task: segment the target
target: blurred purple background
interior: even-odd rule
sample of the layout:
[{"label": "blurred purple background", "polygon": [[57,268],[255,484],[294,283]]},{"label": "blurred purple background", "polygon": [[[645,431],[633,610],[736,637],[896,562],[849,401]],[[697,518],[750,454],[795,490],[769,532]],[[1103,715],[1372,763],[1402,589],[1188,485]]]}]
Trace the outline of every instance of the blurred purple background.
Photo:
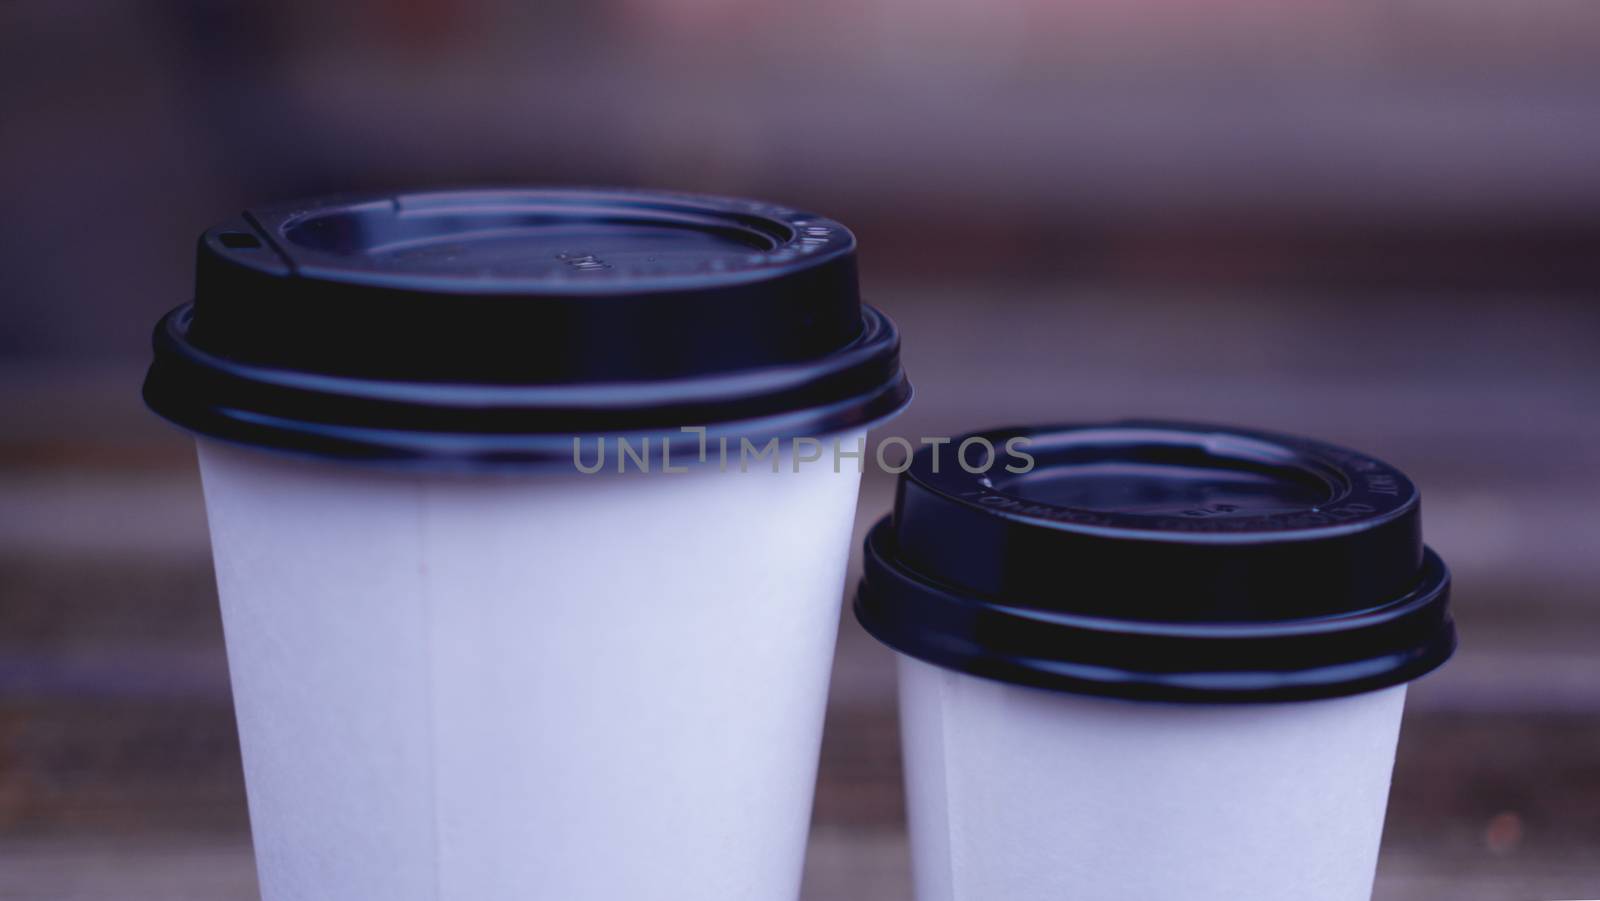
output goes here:
[{"label": "blurred purple background", "polygon": [[[1412,693],[1377,886],[1379,900],[1600,897],[1600,528],[1600,75],[1600,6],[1588,0],[1436,0],[1384,5],[1311,2],[832,0],[783,5],[715,0],[221,3],[11,0],[0,5],[0,248],[4,414],[0,419],[0,898],[253,899],[248,832],[197,479],[188,441],[143,411],[136,394],[155,317],[187,298],[198,230],[248,204],[325,192],[501,182],[626,184],[761,197],[835,216],[858,231],[867,296],[901,322],[918,403],[890,430],[916,436],[1011,422],[1151,415],[1237,422],[1345,442],[1402,465],[1424,489],[1430,539],[1457,571],[1462,654]],[[908,898],[889,656],[845,622],[805,889],[810,900]],[[868,476],[861,523],[887,509],[892,482]]]}]

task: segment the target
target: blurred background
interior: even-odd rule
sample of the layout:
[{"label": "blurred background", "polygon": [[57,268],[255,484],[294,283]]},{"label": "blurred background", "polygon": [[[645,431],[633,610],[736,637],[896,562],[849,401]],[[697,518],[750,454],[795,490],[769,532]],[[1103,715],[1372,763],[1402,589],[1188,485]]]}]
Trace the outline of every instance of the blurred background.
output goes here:
[{"label": "blurred background", "polygon": [[[243,787],[191,442],[144,411],[137,394],[155,318],[189,296],[194,236],[247,204],[324,192],[500,182],[623,184],[755,196],[836,216],[859,234],[867,296],[901,322],[918,403],[888,429],[915,437],[1023,421],[1159,416],[1251,424],[1351,445],[1397,463],[1422,486],[1430,541],[1454,567],[1463,650],[1447,668],[1413,686],[1377,881],[1379,901],[1600,897],[1600,356],[1600,5],[1588,0],[1403,0],[1393,3],[1137,0],[830,0],[766,5],[745,0],[190,2],[0,1],[0,840],[0,899],[254,899]],[[845,618],[805,884],[807,901],[910,899],[889,656]],[[860,525],[888,509],[893,481],[868,475]]]}]

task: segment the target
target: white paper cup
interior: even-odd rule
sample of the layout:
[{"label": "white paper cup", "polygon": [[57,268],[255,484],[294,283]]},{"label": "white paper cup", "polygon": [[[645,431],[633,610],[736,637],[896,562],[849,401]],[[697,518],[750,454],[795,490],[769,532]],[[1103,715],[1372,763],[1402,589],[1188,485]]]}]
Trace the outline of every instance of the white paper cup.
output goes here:
[{"label": "white paper cup", "polygon": [[293,461],[202,440],[200,452],[263,898],[288,899],[787,899],[797,894],[859,475],[823,464],[790,471],[516,477],[415,476],[353,471],[339,464]]},{"label": "white paper cup", "polygon": [[341,199],[255,210],[202,236],[195,299],[160,323],[144,395],[154,411],[197,434],[263,901],[609,901],[640,898],[706,901],[792,901],[798,894],[827,685],[866,431],[909,401],[894,325],[857,298],[853,238],[842,226],[811,214],[747,201],[618,191],[502,190]]},{"label": "white paper cup", "polygon": [[970,899],[1188,899],[1357,901],[1370,896],[1405,691],[1404,684],[1354,696],[1294,703],[1227,705],[1164,704],[1082,696],[987,680],[900,657],[900,706],[915,884],[919,901]]},{"label": "white paper cup", "polygon": [[856,610],[867,629],[899,652],[900,707],[913,864],[918,901],[1184,898],[1188,901],[1365,901],[1371,890],[1407,682],[1444,662],[1454,648],[1446,569],[1421,543],[1418,495],[1406,477],[1376,460],[1319,443],[1259,433],[1157,422],[982,432],[996,446],[1024,437],[1037,464],[1028,472],[974,475],[918,457],[902,478],[895,515],[872,530]]}]

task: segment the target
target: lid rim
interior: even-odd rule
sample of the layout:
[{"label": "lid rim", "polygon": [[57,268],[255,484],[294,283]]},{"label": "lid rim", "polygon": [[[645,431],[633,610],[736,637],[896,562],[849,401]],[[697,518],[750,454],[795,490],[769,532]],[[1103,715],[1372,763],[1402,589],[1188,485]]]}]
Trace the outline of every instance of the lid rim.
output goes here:
[{"label": "lid rim", "polygon": [[[526,386],[408,383],[266,369],[261,375],[274,381],[254,381],[258,367],[238,365],[187,346],[172,325],[187,307],[172,310],[156,328],[156,357],[143,386],[144,402],[154,413],[181,429],[216,440],[294,455],[412,469],[522,469],[571,468],[573,437],[615,436],[633,439],[646,435],[671,440],[674,451],[699,444],[699,434],[681,432],[682,427],[706,428],[708,437],[746,437],[752,440],[832,434],[878,424],[900,413],[915,393],[898,360],[899,335],[890,319],[872,307],[862,306],[867,339],[842,351],[832,368],[794,365],[653,383],[658,398],[684,388],[692,397],[676,402],[591,404],[596,385]],[[796,376],[780,390],[749,390],[748,382],[780,369]],[[274,404],[240,404],[240,390],[284,393]],[[452,420],[469,428],[429,428]],[[628,384],[604,386],[624,396]],[[721,397],[705,388],[727,383]],[[305,418],[312,403],[318,416]],[[566,398],[566,407],[551,402]]]},{"label": "lid rim", "polygon": [[[1428,549],[1424,579],[1407,595],[1355,614],[1245,623],[1162,623],[1060,614],[982,598],[929,580],[894,557],[892,522],[887,516],[872,529],[865,543],[865,567],[852,607],[863,628],[889,648],[935,666],[1001,682],[1064,692],[1137,700],[1203,703],[1245,703],[1306,700],[1358,694],[1413,680],[1444,664],[1458,641],[1448,607],[1450,576],[1442,561]],[[1047,657],[1036,653],[1042,644],[1058,650]]]}]

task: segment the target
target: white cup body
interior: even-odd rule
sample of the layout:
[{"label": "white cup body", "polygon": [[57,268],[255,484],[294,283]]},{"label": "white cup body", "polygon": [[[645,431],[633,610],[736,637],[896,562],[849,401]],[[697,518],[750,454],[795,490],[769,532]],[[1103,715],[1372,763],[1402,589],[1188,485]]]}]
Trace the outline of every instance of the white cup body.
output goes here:
[{"label": "white cup body", "polygon": [[686,474],[457,476],[386,473],[340,463],[292,460],[201,439],[199,446],[263,901],[506,901],[614,899],[785,899],[798,895],[827,687],[859,478],[851,459],[836,473],[828,459],[773,474],[764,462],[747,473],[704,467]]},{"label": "white cup body", "polygon": [[900,656],[900,703],[915,883],[919,901],[1145,901],[1170,898],[1191,901],[1364,901],[1370,897],[1406,686],[1346,697],[1294,703],[1207,705],[1136,702],[1066,694],[977,678]]}]

